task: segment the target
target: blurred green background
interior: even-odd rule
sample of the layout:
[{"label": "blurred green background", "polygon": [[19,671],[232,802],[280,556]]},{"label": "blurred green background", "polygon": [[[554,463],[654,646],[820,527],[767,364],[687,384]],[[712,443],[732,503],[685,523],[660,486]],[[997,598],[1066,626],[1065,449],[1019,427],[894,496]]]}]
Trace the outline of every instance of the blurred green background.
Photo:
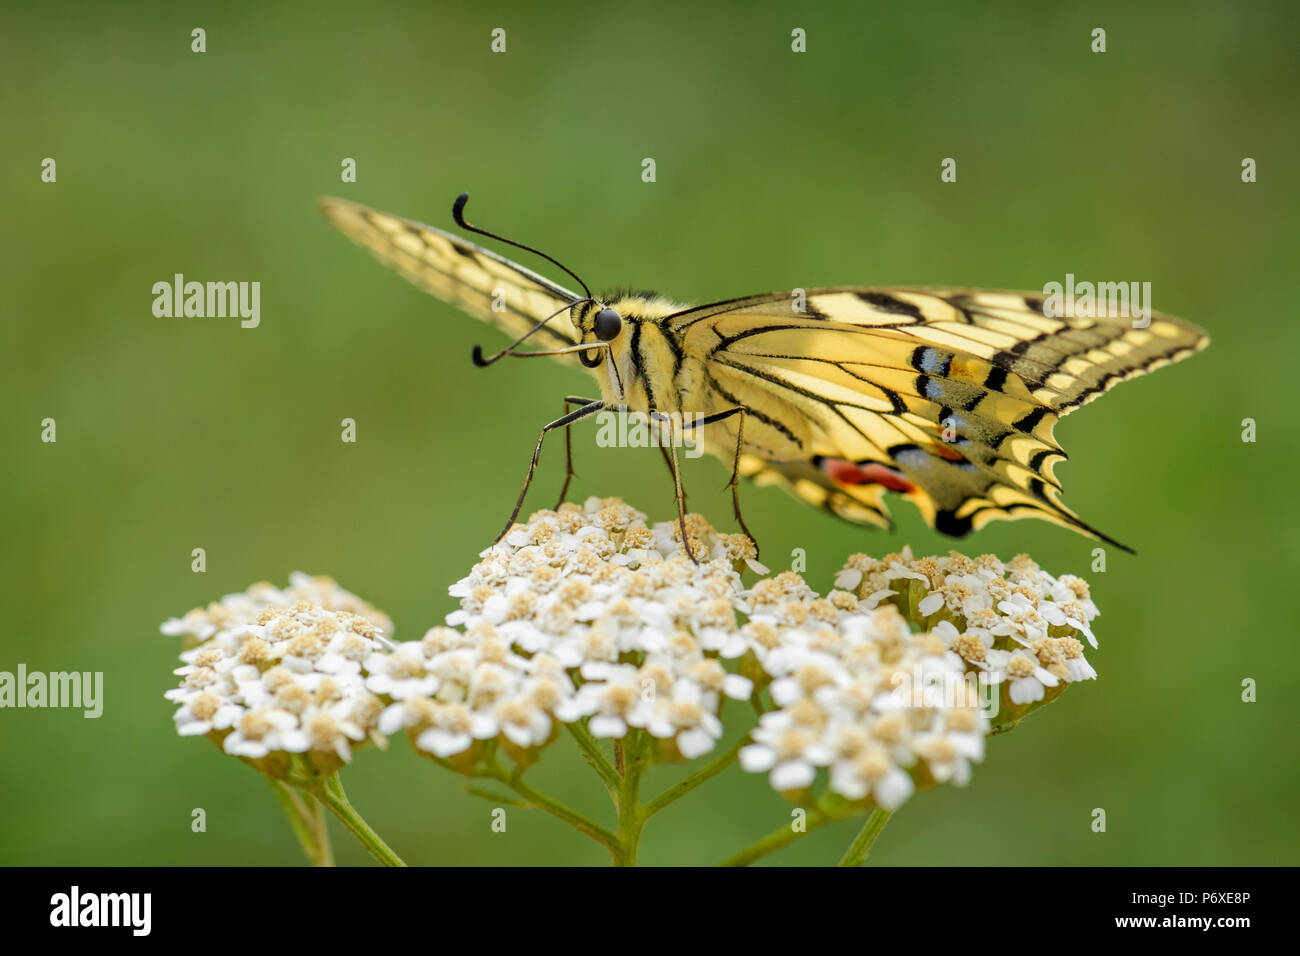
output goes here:
[{"label": "blurred green background", "polygon": [[[302,858],[266,787],[253,771],[171,728],[174,642],[156,633],[161,620],[264,578],[283,584],[292,569],[328,574],[393,615],[400,638],[415,639],[456,606],[446,593],[505,520],[538,428],[585,379],[551,362],[471,367],[470,346],[503,338],[409,286],[338,235],[314,208],[329,193],[447,228],[451,199],[468,189],[471,219],[552,252],[599,288],[628,283],[696,301],[822,283],[942,284],[1031,289],[1064,277],[1151,280],[1156,306],[1205,326],[1215,340],[1207,353],[1121,388],[1063,424],[1065,502],[1140,554],[1110,553],[1106,574],[1089,571],[1093,542],[1041,522],[997,523],[961,546],[932,532],[902,503],[895,535],[842,525],[773,489],[745,489],[746,514],[776,569],[796,546],[809,552],[808,580],[823,591],[848,553],[1027,551],[1049,570],[1084,574],[1100,607],[1099,681],[1078,688],[991,746],[970,787],[922,793],[898,813],[872,852],[876,864],[1297,864],[1296,631],[1286,611],[1296,583],[1296,391],[1286,370],[1297,354],[1296,5],[1090,3],[1077,9],[989,4],[626,4],[542,4],[126,5],[6,5],[0,20],[4,144],[0,157],[4,468],[0,669],[104,671],[106,713],[0,710],[0,864],[295,864]],[[387,755],[366,749],[343,777],[355,805],[411,863],[602,863],[600,848],[539,813],[513,813],[507,835],[489,831],[489,806],[399,740]],[[653,864],[715,862],[790,818],[764,780],[731,770],[652,822],[641,858]],[[660,520],[671,515],[671,488],[654,450],[598,450],[592,429],[576,432],[577,494],[619,494]],[[155,319],[150,286],[179,272],[191,279],[261,281],[261,328],[244,331],[234,319]],[[604,816],[604,794],[565,738],[536,770],[534,784]],[[724,465],[708,458],[687,464],[691,506],[729,528]],[[855,826],[840,823],[771,859],[803,865],[837,860]],[[547,455],[531,506],[548,507],[560,478],[558,446]],[[340,861],[368,861],[346,832],[335,830]],[[942,158],[958,159],[958,183],[939,182]],[[507,29],[507,54],[488,52],[493,27]],[[340,183],[341,158],[357,159],[358,183]],[[357,420],[358,443],[339,442],[341,418]],[[1107,53],[1089,52],[1091,29],[1107,29]],[[207,29],[207,53],[190,52],[191,28]],[[57,445],[39,441],[44,417],[57,419]],[[1240,702],[1242,679],[1258,680],[1258,703]],[[808,53],[790,52],[792,28],[807,30]],[[207,833],[189,831],[193,807],[208,811]],[[207,573],[190,572],[192,548],[207,549]],[[39,181],[45,156],[57,159],[57,184]],[[1239,178],[1245,156],[1258,160],[1258,183]],[[640,181],[642,158],[657,160],[657,183]],[[1108,833],[1090,831],[1095,807],[1108,811]],[[1240,440],[1245,417],[1258,421],[1258,443]],[[650,793],[683,771],[653,773]]]}]

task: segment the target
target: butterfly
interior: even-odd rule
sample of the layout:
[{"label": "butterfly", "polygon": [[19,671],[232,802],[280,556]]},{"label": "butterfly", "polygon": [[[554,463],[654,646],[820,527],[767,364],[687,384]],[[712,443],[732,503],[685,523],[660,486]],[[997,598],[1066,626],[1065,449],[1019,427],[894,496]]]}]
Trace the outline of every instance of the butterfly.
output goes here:
[{"label": "butterfly", "polygon": [[[753,541],[740,510],[739,478],[781,485],[806,502],[855,523],[891,527],[886,492],[911,500],[931,527],[958,538],[996,519],[1041,518],[1128,551],[1132,550],[1085,523],[1061,503],[1053,466],[1067,457],[1052,434],[1059,419],[1122,381],[1186,357],[1209,344],[1205,332],[1179,319],[1153,312],[1144,327],[1125,317],[1054,315],[1039,293],[972,289],[840,287],[775,292],[690,306],[650,292],[616,291],[597,297],[577,275],[544,252],[468,224],[463,193],[452,208],[460,228],[536,254],[570,275],[584,290],[581,295],[501,255],[449,232],[332,197],[320,200],[324,213],[340,230],[425,290],[516,337],[511,345],[486,358],[476,345],[472,359],[484,367],[503,357],[551,356],[590,369],[599,397],[565,396],[562,415],[541,428],[523,487],[500,541],[518,517],[548,432],[563,428],[567,439],[563,502],[573,475],[567,426],[602,411],[628,411],[666,422],[675,416],[700,445],[730,464],[734,517]],[[672,474],[682,540],[690,553],[676,444],[660,446]]]}]

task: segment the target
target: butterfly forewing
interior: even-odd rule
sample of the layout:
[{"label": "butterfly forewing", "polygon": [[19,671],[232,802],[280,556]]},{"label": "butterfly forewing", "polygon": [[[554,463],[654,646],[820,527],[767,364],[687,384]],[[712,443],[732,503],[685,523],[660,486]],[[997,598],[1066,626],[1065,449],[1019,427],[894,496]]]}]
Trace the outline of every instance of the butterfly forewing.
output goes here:
[{"label": "butterfly forewing", "polygon": [[[523,335],[539,322],[580,297],[528,269],[460,237],[420,223],[379,212],[351,202],[330,198],[321,200],[322,211],[344,234],[376,255],[422,289],[505,331],[512,339]],[[569,321],[562,315],[539,330],[534,337],[539,347],[561,348],[575,344]]]}]

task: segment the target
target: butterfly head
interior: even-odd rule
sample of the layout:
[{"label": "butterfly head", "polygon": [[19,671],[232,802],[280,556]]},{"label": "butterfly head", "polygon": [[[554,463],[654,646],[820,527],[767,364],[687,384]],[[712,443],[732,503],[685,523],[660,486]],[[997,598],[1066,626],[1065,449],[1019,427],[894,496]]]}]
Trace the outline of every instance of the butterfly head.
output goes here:
[{"label": "butterfly head", "polygon": [[[597,301],[591,301],[575,310],[574,323],[580,342],[595,341],[605,343],[612,343],[621,335],[625,323],[622,314],[616,309]],[[580,353],[580,360],[587,368],[597,368],[614,346],[608,348],[591,349]]]},{"label": "butterfly head", "polygon": [[570,314],[579,343],[608,343],[608,347],[586,350],[580,354],[583,364],[590,368],[598,367],[608,357],[621,366],[632,360],[631,349],[632,331],[645,321],[656,322],[679,311],[683,306],[652,291],[616,289],[604,293],[600,299],[581,300],[575,303]]},{"label": "butterfly head", "polygon": [[625,394],[623,385],[629,351],[625,342],[620,342],[626,323],[619,310],[601,302],[592,300],[584,307],[575,308],[573,317],[578,343],[600,346],[579,351],[578,357],[582,365],[593,370],[606,366],[608,376],[608,388],[602,387],[602,391],[608,399],[620,404],[625,400]]}]

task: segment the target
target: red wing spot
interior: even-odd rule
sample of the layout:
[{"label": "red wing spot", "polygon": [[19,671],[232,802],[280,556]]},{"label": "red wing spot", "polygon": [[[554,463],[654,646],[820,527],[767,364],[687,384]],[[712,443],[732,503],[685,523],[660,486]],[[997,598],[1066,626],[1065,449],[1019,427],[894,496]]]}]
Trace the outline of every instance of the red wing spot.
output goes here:
[{"label": "red wing spot", "polygon": [[885,466],[876,463],[872,463],[860,468],[869,481],[874,481],[889,489],[905,493],[912,493],[916,491],[916,487],[898,472]]},{"label": "red wing spot", "polygon": [[964,456],[949,446],[941,443],[934,443],[932,447],[933,452],[940,457],[950,461],[965,461]]},{"label": "red wing spot", "polygon": [[874,462],[862,465],[844,459],[826,458],[821,463],[822,469],[834,480],[842,485],[855,486],[876,483],[886,488],[904,493],[916,492],[916,487],[895,470]]},{"label": "red wing spot", "polygon": [[828,458],[822,462],[822,469],[833,479],[839,483],[849,485],[865,484],[869,481],[861,467],[850,461],[842,459]]}]

